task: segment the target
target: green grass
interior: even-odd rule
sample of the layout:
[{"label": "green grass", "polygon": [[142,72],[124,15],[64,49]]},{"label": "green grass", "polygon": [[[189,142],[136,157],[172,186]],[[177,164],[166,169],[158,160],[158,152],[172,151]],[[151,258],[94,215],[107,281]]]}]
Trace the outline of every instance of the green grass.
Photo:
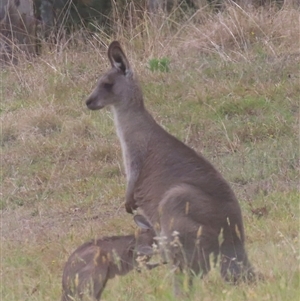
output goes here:
[{"label": "green grass", "polygon": [[157,71],[164,72],[169,72],[170,68],[169,67],[170,62],[169,59],[164,57],[160,59],[154,58],[149,61],[149,69],[153,72]]},{"label": "green grass", "polygon": [[[286,9],[274,14],[274,27],[267,26],[269,18],[257,18],[257,12],[250,12],[237,22],[240,32],[222,32],[222,49],[218,51],[213,45],[219,41],[218,28],[212,32],[211,24],[220,24],[220,16],[203,15],[203,23],[176,23],[171,31],[164,25],[158,29],[150,24],[143,24],[146,34],[142,36],[127,31],[125,37],[132,35],[130,40],[122,39],[143,88],[146,105],[157,121],[170,132],[204,155],[217,167],[232,186],[240,201],[244,217],[249,257],[255,268],[265,276],[265,280],[253,285],[232,286],[221,281],[217,265],[204,280],[195,279],[195,290],[190,296],[191,301],[240,300],[296,301],[299,297],[299,99],[300,92],[299,77],[300,56],[289,36],[298,37],[296,27],[291,25],[300,11]],[[72,251],[84,242],[95,237],[133,233],[135,228],[131,216],[124,211],[125,179],[120,146],[109,110],[93,112],[87,110],[84,101],[95,85],[97,77],[107,68],[106,49],[72,46],[61,53],[46,53],[30,62],[25,59],[15,66],[8,66],[1,70],[2,90],[1,117],[1,280],[0,295],[2,301],[29,301],[60,300],[63,265]],[[156,301],[172,300],[172,277],[168,268],[164,266],[152,271],[137,272],[109,281],[102,300],[135,300]],[[254,30],[243,23],[246,17],[256,21],[255,37],[247,40],[248,46],[244,48],[230,42],[234,33],[240,39]],[[148,67],[152,57],[166,57],[171,61],[169,72],[151,72]],[[224,12],[222,22],[229,26],[233,20]],[[200,35],[199,31],[216,35]]]}]

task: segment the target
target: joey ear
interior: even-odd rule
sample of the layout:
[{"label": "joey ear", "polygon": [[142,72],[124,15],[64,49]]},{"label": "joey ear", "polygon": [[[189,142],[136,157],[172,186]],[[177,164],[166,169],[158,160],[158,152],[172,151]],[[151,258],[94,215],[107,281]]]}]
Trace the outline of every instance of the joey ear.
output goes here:
[{"label": "joey ear", "polygon": [[150,229],[154,228],[152,226],[147,220],[144,216],[140,215],[135,215],[134,218],[135,223],[141,228],[144,229]]},{"label": "joey ear", "polygon": [[113,41],[110,45],[108,49],[108,57],[110,61],[112,67],[113,67],[123,72],[125,74],[123,75],[128,75],[132,74],[131,68],[127,58],[123,51],[119,42],[117,41]]}]

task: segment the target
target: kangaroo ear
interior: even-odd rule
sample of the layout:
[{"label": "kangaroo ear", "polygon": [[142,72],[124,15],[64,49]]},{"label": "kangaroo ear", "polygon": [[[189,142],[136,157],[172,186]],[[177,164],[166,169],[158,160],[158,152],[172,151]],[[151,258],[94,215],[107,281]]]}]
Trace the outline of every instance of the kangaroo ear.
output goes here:
[{"label": "kangaroo ear", "polygon": [[131,75],[132,73],[129,62],[124,53],[119,42],[117,41],[113,41],[110,45],[108,49],[108,57],[110,61],[112,67],[117,69],[124,73],[124,75]]},{"label": "kangaroo ear", "polygon": [[144,216],[140,215],[135,215],[134,218],[135,223],[141,228],[144,229],[150,229],[154,228],[152,226],[147,220]]}]

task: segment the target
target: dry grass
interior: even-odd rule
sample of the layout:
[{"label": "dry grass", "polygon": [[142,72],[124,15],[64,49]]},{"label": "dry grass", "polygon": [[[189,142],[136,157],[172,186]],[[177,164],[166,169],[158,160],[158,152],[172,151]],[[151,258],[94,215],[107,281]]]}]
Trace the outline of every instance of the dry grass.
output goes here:
[{"label": "dry grass", "polygon": [[[85,108],[84,99],[90,92],[100,74],[108,68],[105,45],[114,39],[120,39],[141,81],[147,106],[159,122],[172,133],[202,153],[218,167],[232,185],[241,202],[247,234],[247,248],[252,262],[266,277],[266,281],[257,285],[232,287],[222,282],[216,269],[206,279],[197,283],[193,300],[242,300],[298,300],[299,286],[299,137],[299,63],[299,10],[285,6],[279,11],[274,9],[246,10],[231,4],[223,13],[213,14],[203,9],[182,21],[172,17],[153,20],[145,15],[142,22],[138,21],[127,28],[116,23],[116,32],[111,38],[100,30],[83,39],[78,37],[56,49],[44,50],[41,56],[32,60],[20,59],[18,64],[1,70],[1,238],[1,300],[58,300],[60,296],[62,267],[70,253],[80,244],[93,237],[133,232],[135,227],[123,207],[125,185],[120,148],[109,111],[91,112]],[[104,296],[104,300],[172,300],[169,270],[165,267],[142,275],[133,274],[110,282]],[[167,57],[170,61],[170,72],[150,72],[149,59]]]},{"label": "dry grass", "polygon": [[219,54],[225,59],[232,59],[230,55],[240,56],[246,59],[251,59],[251,54],[254,54],[253,48],[259,47],[266,55],[277,56],[283,53],[284,55],[295,54],[299,52],[299,44],[295,41],[299,41],[299,11],[295,9],[285,9],[279,10],[273,9],[265,10],[263,9],[246,11],[237,5],[228,7],[225,14],[211,15],[202,26],[192,25],[192,33],[190,39],[187,43],[186,47],[194,47],[201,51],[214,51]]}]

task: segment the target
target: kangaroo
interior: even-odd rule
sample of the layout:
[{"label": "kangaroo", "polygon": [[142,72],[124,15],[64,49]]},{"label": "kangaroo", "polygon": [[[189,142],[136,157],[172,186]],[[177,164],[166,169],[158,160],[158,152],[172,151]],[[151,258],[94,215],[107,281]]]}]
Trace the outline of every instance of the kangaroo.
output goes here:
[{"label": "kangaroo", "polygon": [[131,271],[134,267],[139,267],[139,264],[144,263],[148,269],[154,268],[160,264],[152,264],[148,262],[153,253],[152,246],[154,242],[154,238],[155,234],[154,230],[147,220],[141,215],[135,215],[134,219],[136,223],[140,228],[136,235],[119,236],[105,237],[101,239],[95,240],[85,243],[76,249],[69,258],[64,268],[62,280],[62,285],[63,291],[61,301],[74,301],[76,297],[82,300],[86,293],[95,300],[99,300],[108,280],[118,275],[124,275]]},{"label": "kangaroo", "polygon": [[[165,237],[165,247],[164,258],[171,260],[181,271],[187,270],[192,275],[206,275],[210,269],[209,255],[214,254],[216,258],[221,253],[220,265],[221,269],[221,275],[225,280],[235,282],[241,279],[251,279],[255,276],[244,247],[245,237],[241,210],[236,197],[230,186],[227,182],[209,161],[163,129],[154,119],[144,106],[143,95],[140,85],[130,66],[129,62],[118,41],[113,41],[108,48],[108,57],[112,68],[100,78],[96,87],[87,99],[86,104],[90,110],[98,110],[107,106],[111,107],[117,132],[121,145],[127,181],[125,204],[126,211],[130,213],[139,208],[159,233],[160,237]],[[219,244],[218,237],[222,232],[223,241]],[[176,237],[177,243],[172,243]]]}]

